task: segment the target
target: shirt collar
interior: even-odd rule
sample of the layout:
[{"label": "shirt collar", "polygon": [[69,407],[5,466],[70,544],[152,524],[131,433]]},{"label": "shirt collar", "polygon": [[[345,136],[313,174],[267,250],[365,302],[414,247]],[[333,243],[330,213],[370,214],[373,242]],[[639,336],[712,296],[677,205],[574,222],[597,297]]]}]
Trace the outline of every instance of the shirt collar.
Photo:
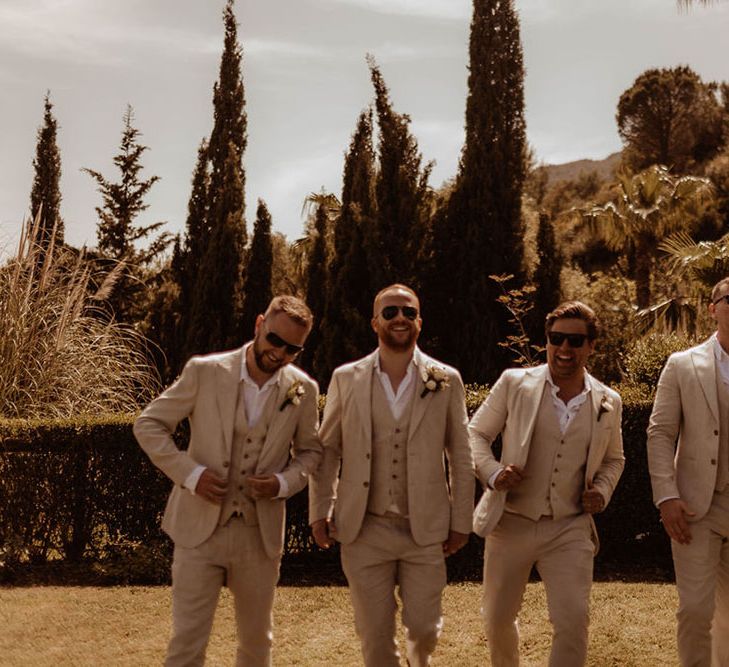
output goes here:
[{"label": "shirt collar", "polygon": [[729,364],[729,355],[723,348],[718,340],[717,332],[715,332],[712,337],[714,345],[714,353],[716,361],[721,365],[725,365]]},{"label": "shirt collar", "polygon": [[[408,365],[407,370],[407,375],[410,375],[413,369],[413,367],[417,367],[420,363],[421,359],[421,353],[416,345],[413,351],[413,354],[411,360]],[[380,356],[379,349],[375,357],[375,363],[374,361],[375,368],[378,373],[382,373],[380,362]]]},{"label": "shirt collar", "polygon": [[248,371],[246,361],[247,351],[254,341],[250,341],[244,345],[242,349],[242,361],[241,366],[240,381],[244,382],[249,385],[254,386],[258,391],[263,391],[275,384],[278,384],[281,371],[281,367],[276,371],[270,379],[265,382],[263,386],[259,388],[257,383],[252,379]]},{"label": "shirt collar", "polygon": [[[583,381],[583,388],[576,398],[580,397],[587,394],[591,392],[591,386],[589,380],[589,375],[585,371]],[[546,378],[551,388],[552,393],[555,397],[559,391],[559,387],[554,382],[548,366],[547,371]]]}]

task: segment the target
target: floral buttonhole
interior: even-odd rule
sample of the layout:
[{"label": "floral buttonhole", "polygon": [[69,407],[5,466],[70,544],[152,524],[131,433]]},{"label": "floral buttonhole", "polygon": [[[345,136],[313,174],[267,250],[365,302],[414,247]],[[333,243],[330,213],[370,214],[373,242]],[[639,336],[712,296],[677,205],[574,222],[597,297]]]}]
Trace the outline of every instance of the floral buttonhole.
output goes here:
[{"label": "floral buttonhole", "polygon": [[433,392],[433,393],[441,391],[450,385],[449,379],[445,370],[439,367],[434,366],[430,366],[421,370],[421,377],[425,385],[421,394],[421,398],[425,397],[428,393]]},{"label": "floral buttonhole", "polygon": [[295,380],[287,391],[285,399],[279,408],[281,412],[289,405],[299,406],[302,397],[305,393],[305,389],[301,380]]},{"label": "floral buttonhole", "polygon": [[597,417],[597,421],[599,422],[603,414],[611,412],[613,409],[613,407],[610,400],[607,396],[603,396],[600,403],[598,412]]}]

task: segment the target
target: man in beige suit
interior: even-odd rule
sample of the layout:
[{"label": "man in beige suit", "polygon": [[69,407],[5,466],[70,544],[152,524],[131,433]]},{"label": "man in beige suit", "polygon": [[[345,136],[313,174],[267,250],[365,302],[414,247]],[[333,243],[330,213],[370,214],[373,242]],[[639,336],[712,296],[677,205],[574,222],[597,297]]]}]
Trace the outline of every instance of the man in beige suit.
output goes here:
[{"label": "man in beige suit", "polygon": [[[349,586],[365,664],[369,667],[395,667],[400,664],[396,640],[396,587],[402,604],[402,619],[407,635],[407,657],[411,667],[427,666],[441,630],[441,594],[446,582],[445,558],[466,544],[470,531],[474,492],[473,466],[468,445],[464,389],[458,372],[423,354],[415,345],[421,328],[418,298],[410,288],[396,284],[382,290],[375,298],[372,326],[378,337],[378,349],[366,357],[336,369],[330,383],[320,434],[324,448],[322,465],[310,480],[310,520],[315,541],[325,549],[336,539],[341,543],[342,564]],[[449,478],[445,468],[445,457],[449,464]]]},{"label": "man in beige suit", "polygon": [[683,667],[726,667],[729,663],[729,278],[725,278],[713,287],[709,312],[717,324],[717,332],[702,344],[670,356],[660,377],[648,430],[648,460],[654,500],[659,509],[664,527],[670,537],[679,599],[677,636],[679,658]]},{"label": "man in beige suit", "polygon": [[[166,665],[202,665],[221,586],[226,585],[233,593],[238,634],[237,666],[271,665],[272,607],[282,551],[285,525],[285,499],[304,488],[309,475],[321,460],[321,446],[318,438],[317,383],[290,363],[300,353],[312,325],[312,313],[302,301],[292,296],[274,297],[265,313],[256,319],[254,340],[235,351],[190,358],[177,381],[144,409],[133,428],[137,439],[154,464],[175,483],[161,525],[175,543],[172,570],[172,598],[173,630]],[[171,439],[178,423],[189,417],[191,434],[189,448],[182,452]]]},{"label": "man in beige suit", "polygon": [[[596,539],[591,515],[606,508],[624,467],[621,430],[621,397],[585,372],[585,365],[594,348],[599,328],[594,311],[580,302],[566,302],[557,307],[546,319],[547,365],[507,370],[500,377],[468,426],[478,476],[485,490],[474,514],[474,532],[485,537],[483,614],[492,663],[496,667],[509,667],[519,665],[517,617],[532,566],[536,566],[545,585],[553,638],[549,666],[554,667],[576,667],[586,664],[590,595]],[[502,437],[501,460],[496,459],[490,447],[500,433]]]}]

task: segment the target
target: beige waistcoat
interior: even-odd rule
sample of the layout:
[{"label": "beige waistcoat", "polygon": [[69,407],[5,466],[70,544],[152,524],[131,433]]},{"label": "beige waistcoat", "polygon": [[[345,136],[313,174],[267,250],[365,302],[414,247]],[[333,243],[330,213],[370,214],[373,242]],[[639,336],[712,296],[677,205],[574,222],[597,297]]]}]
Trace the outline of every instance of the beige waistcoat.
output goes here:
[{"label": "beige waistcoat", "polygon": [[552,516],[554,520],[582,513],[581,495],[584,489],[585,470],[592,426],[592,404],[588,397],[571,420],[565,433],[560,432],[559,423],[549,385],[545,385],[529,449],[524,478],[517,487],[508,492],[505,509],[536,521],[542,516]]},{"label": "beige waistcoat", "polygon": [[255,474],[258,462],[275,406],[277,394],[276,388],[269,390],[269,396],[254,428],[249,428],[246,418],[244,392],[240,383],[235,416],[227,493],[221,511],[219,524],[224,525],[235,512],[242,513],[245,523],[252,526],[258,524],[255,503],[249,496],[245,495],[243,481],[246,476]]},{"label": "beige waistcoat", "polygon": [[374,514],[381,515],[390,512],[404,516],[408,516],[407,451],[408,432],[413,403],[414,390],[407,406],[398,420],[394,418],[384,390],[381,383],[377,377],[373,377],[372,385],[372,462],[367,511]]}]

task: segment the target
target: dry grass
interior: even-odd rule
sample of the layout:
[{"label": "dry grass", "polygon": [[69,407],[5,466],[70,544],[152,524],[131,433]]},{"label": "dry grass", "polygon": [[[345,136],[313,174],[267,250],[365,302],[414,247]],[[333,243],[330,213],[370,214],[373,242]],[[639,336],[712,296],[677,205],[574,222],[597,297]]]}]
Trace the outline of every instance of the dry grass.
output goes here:
[{"label": "dry grass", "polygon": [[96,292],[91,291],[91,265],[80,255],[52,245],[44,253],[35,242],[39,228],[37,219],[30,233],[22,232],[17,252],[0,271],[0,416],[10,418],[55,417],[112,412],[132,412],[158,390],[157,376],[147,362],[144,352],[144,339],[132,329],[113,322],[99,308],[111,292],[120,271],[113,269]]},{"label": "dry grass", "polygon": [[[8,667],[125,665],[131,667],[162,664],[170,623],[170,588],[84,588],[0,588],[0,663]],[[600,583],[593,586],[592,621],[588,664],[595,667],[669,666],[677,664],[674,635],[675,590],[672,585]],[[275,607],[274,666],[344,666],[361,664],[346,588],[315,587],[311,588],[279,587]],[[450,585],[444,595],[445,628],[433,661],[434,667],[489,665],[479,615],[481,589],[478,584]],[[523,665],[545,665],[550,642],[543,589],[539,584],[529,584],[520,621]],[[208,665],[230,665],[234,663],[235,637],[232,602],[228,592],[223,591],[208,652]]]}]

